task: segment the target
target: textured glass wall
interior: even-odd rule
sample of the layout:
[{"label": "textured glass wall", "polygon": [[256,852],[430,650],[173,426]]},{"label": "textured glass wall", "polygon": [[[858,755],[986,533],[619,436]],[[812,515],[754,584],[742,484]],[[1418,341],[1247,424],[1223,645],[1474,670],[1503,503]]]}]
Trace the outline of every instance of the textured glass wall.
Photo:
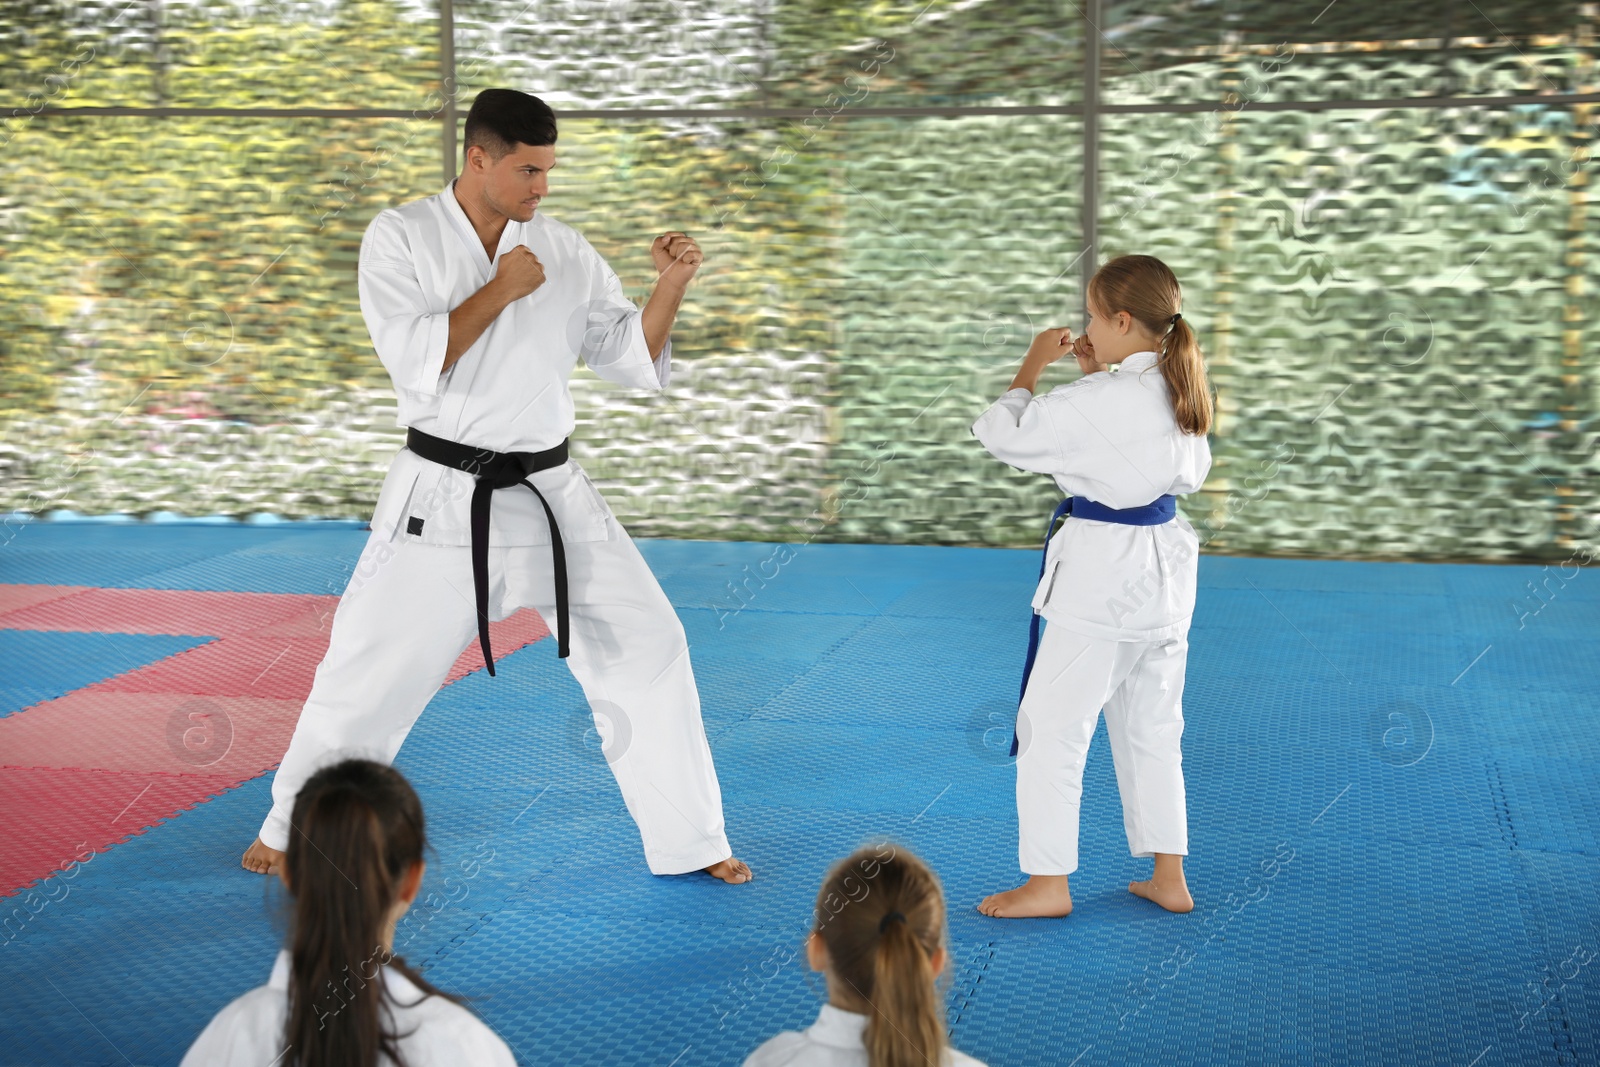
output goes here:
[{"label": "textured glass wall", "polygon": [[[1572,451],[1580,436],[1561,432],[1563,417],[1593,427],[1592,371],[1576,367],[1580,381],[1564,381],[1564,335],[1581,326],[1584,266],[1567,255],[1574,220],[1583,216],[1582,187],[1528,180],[1571,157],[1572,116],[1563,109],[1530,107],[1512,110],[1449,109],[1247,114],[1226,119],[1213,143],[1188,164],[1187,178],[1208,185],[1215,208],[1202,234],[1165,202],[1144,204],[1106,230],[1106,254],[1145,248],[1167,257],[1186,286],[1186,316],[1199,324],[1222,402],[1212,482],[1187,508],[1217,549],[1304,554],[1470,557],[1533,553],[1555,540],[1559,500],[1593,491]],[[1108,161],[1142,159],[1182,118],[1111,118]]]},{"label": "textured glass wall", "polygon": [[1071,322],[1078,302],[1081,192],[1081,120],[1070,116],[977,116],[960,118],[862,120],[839,137],[847,251],[840,278],[838,437],[830,455],[838,538],[964,544],[1026,542],[1057,495],[1047,479],[1023,474],[993,460],[969,432],[975,417],[1008,386],[1035,332]]},{"label": "textured glass wall", "polygon": [[464,99],[492,83],[527,87],[558,107],[595,109],[784,106],[836,116],[841,108],[968,105],[1048,106],[1082,99],[1083,34],[1078,8],[1068,0],[1023,0],[975,5],[964,0],[880,0],[867,4],[811,0],[636,0],[626,3],[596,3],[585,0],[475,0],[455,6],[460,79]]},{"label": "textured glass wall", "polygon": [[97,512],[355,514],[376,497],[372,476],[392,454],[393,403],[357,306],[354,267],[363,227],[378,207],[409,196],[438,175],[437,125],[405,120],[311,120],[111,116],[41,120],[15,132],[0,163],[8,195],[4,350],[6,387],[0,455],[6,505]]},{"label": "textured glass wall", "polygon": [[[0,126],[0,283],[6,296],[0,307],[0,510],[212,514],[348,515],[369,512],[379,471],[393,453],[393,404],[356,304],[354,265],[361,235],[373,212],[439,182],[439,127],[421,107],[438,82],[437,24],[388,3],[271,5],[78,3],[8,5],[0,99],[19,105]],[[416,108],[419,118],[325,118],[167,113],[55,114],[44,108]]]},{"label": "textured glass wall", "polygon": [[1101,51],[1108,105],[1226,103],[1238,109],[1261,104],[1452,96],[1491,96],[1585,91],[1573,44],[1588,33],[1590,16],[1576,3],[1510,0],[1481,5],[1453,0],[1417,0],[1404,4],[1329,2],[1303,4],[1269,0],[1142,0],[1107,3]]},{"label": "textured glass wall", "polygon": [[263,3],[233,3],[226,0],[168,0],[130,3],[126,0],[24,0],[4,4],[0,36],[5,61],[0,66],[0,83],[5,109],[50,106],[406,108],[421,107],[428,94],[439,87],[439,35],[433,17],[402,4],[372,0],[273,0]]},{"label": "textured glass wall", "polygon": [[[1033,544],[1054,487],[987,458],[966,428],[1009,381],[1034,331],[1080,323],[1086,122],[1098,129],[1097,251],[1159,254],[1178,271],[1220,395],[1214,476],[1186,509],[1215,551],[1435,558],[1563,555],[1598,539],[1594,375],[1587,352],[1594,263],[1587,234],[1594,105],[1536,98],[1596,91],[1592,9],[1574,3],[1422,4],[1105,3],[1099,17],[1100,92],[1084,93],[1086,16],[1069,0],[907,3],[456,0],[452,19],[462,112],[480,87],[511,84],[543,96],[564,113],[549,214],[580,227],[642,300],[653,276],[647,244],[666,228],[693,232],[709,255],[675,330],[674,385],[661,396],[625,390],[578,370],[575,449],[632,530],[651,536]],[[399,437],[390,389],[360,320],[352,272],[360,236],[375,211],[442,188],[439,22],[435,5],[372,1],[25,4],[6,7],[0,70],[0,510],[366,517]],[[1440,97],[1483,99],[1481,106],[1403,106]],[[1060,365],[1045,372],[1045,389],[1076,374]],[[1328,106],[1365,98],[1399,101],[1386,107]],[[360,109],[341,118],[292,109]],[[147,109],[86,115],[59,108]]]},{"label": "textured glass wall", "polygon": [[695,234],[707,256],[675,325],[672,382],[665,393],[648,393],[607,383],[582,366],[571,381],[578,412],[572,447],[629,529],[644,535],[787,540],[823,498],[839,337],[835,282],[844,214],[841,198],[828,180],[836,155],[817,144],[793,152],[807,134],[798,124],[726,120],[693,123],[575,120],[562,125],[552,191],[539,210],[585,232],[635,295],[642,300],[654,275],[648,247],[656,235],[671,229]]},{"label": "textured glass wall", "polygon": [[[574,383],[581,419],[576,446],[632,530],[697,537],[887,539],[970,544],[1005,537],[1005,523],[1034,511],[1049,489],[992,462],[967,432],[985,397],[1004,390],[1031,336],[1076,304],[1079,195],[1071,176],[1079,166],[1077,119],[1054,116],[881,119],[838,117],[823,128],[702,120],[676,130],[615,120],[572,122],[562,136],[560,184],[541,209],[600,237],[596,244],[626,279],[649,278],[648,242],[669,227],[699,234],[708,257],[675,330],[673,387],[660,396],[618,388],[582,370]],[[1016,509],[979,506],[998,481],[1008,484]]]}]

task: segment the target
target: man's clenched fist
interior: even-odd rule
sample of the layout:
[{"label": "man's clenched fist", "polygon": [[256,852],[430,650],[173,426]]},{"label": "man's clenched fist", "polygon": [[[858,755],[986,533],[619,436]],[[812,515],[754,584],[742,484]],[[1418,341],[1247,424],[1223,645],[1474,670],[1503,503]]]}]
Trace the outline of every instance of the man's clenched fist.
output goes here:
[{"label": "man's clenched fist", "polygon": [[652,244],[652,255],[658,274],[663,279],[686,285],[695,274],[703,260],[703,253],[695,241],[686,234],[674,230],[657,237]]},{"label": "man's clenched fist", "polygon": [[525,245],[518,245],[501,254],[497,262],[495,280],[505,287],[512,299],[524,297],[538,289],[546,280],[543,266],[533,252]]}]

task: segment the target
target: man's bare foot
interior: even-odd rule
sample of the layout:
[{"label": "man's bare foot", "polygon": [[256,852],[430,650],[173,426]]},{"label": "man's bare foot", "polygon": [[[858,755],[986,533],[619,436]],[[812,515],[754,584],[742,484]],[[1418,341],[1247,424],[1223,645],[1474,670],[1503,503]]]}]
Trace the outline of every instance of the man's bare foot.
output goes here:
[{"label": "man's bare foot", "polygon": [[1069,875],[1032,875],[1025,884],[1015,889],[990,895],[977,906],[977,910],[986,915],[1005,918],[1038,917],[1064,917],[1071,913],[1072,903],[1068,886]]},{"label": "man's bare foot", "polygon": [[1193,911],[1194,903],[1188,890],[1182,868],[1182,854],[1154,854],[1154,873],[1150,880],[1129,882],[1128,890],[1135,895],[1151,900],[1170,912],[1185,913]]},{"label": "man's bare foot", "polygon": [[747,865],[732,856],[703,869],[707,873],[728,883],[735,884],[747,882],[753,878],[753,874]]},{"label": "man's bare foot", "polygon": [[285,853],[265,846],[258,837],[242,856],[241,865],[246,869],[256,873],[267,874],[276,874]]}]

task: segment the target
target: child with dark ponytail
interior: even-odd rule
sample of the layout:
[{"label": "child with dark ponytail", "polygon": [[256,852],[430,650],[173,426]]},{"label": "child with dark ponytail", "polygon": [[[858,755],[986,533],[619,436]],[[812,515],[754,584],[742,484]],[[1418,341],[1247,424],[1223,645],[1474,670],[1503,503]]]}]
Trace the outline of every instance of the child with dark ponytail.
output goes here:
[{"label": "child with dark ponytail", "polygon": [[212,1020],[186,1054],[182,1067],[450,1067],[467,1064],[514,1067],[509,1046],[455,998],[437,989],[392,953],[394,930],[419,890],[424,868],[424,820],[420,801],[407,780],[391,766],[355,758],[328,767],[308,778],[295,800],[289,844],[278,872],[295,900],[289,947],[281,950],[268,982],[233,1001]]},{"label": "child with dark ponytail", "polygon": [[947,966],[945,909],[940,883],[929,867],[903,847],[882,844],[859,849],[833,867],[818,894],[813,926],[805,944],[810,968],[826,973],[829,998],[809,1029],[778,1034],[761,1045],[744,1061],[747,1067],[983,1067],[982,1063],[948,1046],[943,997],[936,980]]}]

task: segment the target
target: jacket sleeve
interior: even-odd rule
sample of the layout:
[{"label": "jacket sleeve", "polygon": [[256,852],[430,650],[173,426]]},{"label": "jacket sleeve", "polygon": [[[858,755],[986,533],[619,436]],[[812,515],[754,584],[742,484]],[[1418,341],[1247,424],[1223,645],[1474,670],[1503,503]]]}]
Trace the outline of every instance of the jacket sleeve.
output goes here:
[{"label": "jacket sleeve", "polygon": [[376,351],[397,389],[431,398],[441,393],[441,376],[449,333],[449,309],[429,311],[430,301],[419,282],[401,217],[391,210],[377,214],[363,236],[358,263],[358,288],[361,310]]},{"label": "jacket sleeve", "polygon": [[626,297],[621,280],[599,254],[585,240],[582,245],[590,278],[589,298],[584,309],[585,319],[579,351],[580,358],[602,378],[627,386],[658,391],[664,390],[670,378],[671,341],[669,337],[659,358],[652,360],[642,325],[642,310]]},{"label": "jacket sleeve", "polygon": [[1047,474],[1060,473],[1065,463],[1064,452],[1043,397],[1035,397],[1028,389],[1019,387],[1007,391],[977,419],[970,430],[994,457],[1021,470]]}]

